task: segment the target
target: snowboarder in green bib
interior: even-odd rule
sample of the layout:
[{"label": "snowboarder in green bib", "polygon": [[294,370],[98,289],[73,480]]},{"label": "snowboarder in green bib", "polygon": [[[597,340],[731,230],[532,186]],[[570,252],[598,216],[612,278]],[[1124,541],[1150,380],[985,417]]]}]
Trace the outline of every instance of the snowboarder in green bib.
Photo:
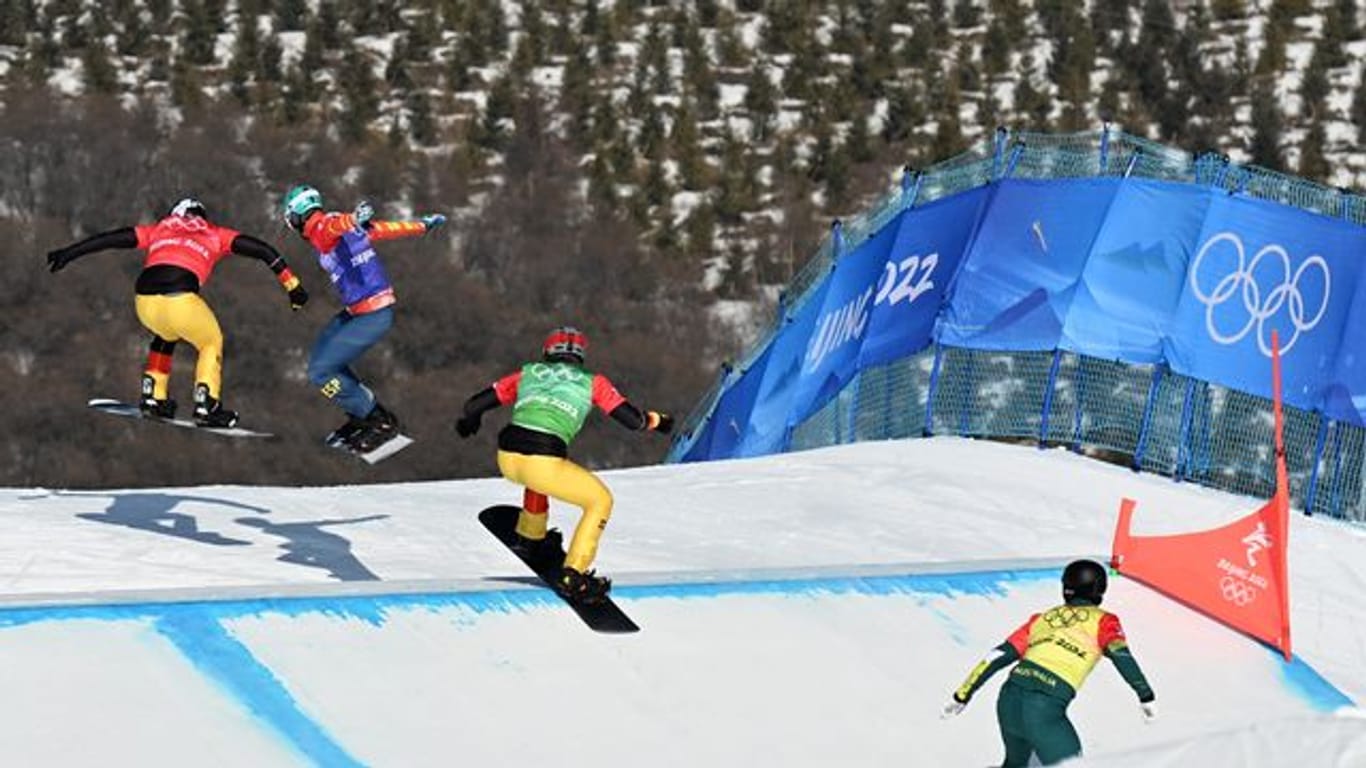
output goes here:
[{"label": "snowboarder in green bib", "polygon": [[1099,607],[1108,583],[1105,567],[1091,560],[1077,560],[1065,567],[1062,578],[1064,604],[1035,614],[981,661],[943,707],[944,718],[960,714],[978,689],[993,674],[1014,664],[1007,682],[1001,688],[997,703],[997,718],[1006,753],[1002,768],[1023,768],[1035,755],[1043,765],[1051,765],[1082,754],[1079,738],[1065,710],[1102,655],[1110,659],[1138,697],[1144,720],[1153,721],[1157,713],[1154,693],[1130,651],[1118,616]]},{"label": "snowboarder in green bib", "polygon": [[597,476],[567,458],[568,447],[595,406],[629,429],[670,433],[674,422],[669,415],[637,409],[603,376],[584,369],[586,335],[571,326],[556,329],[544,340],[542,360],[528,364],[467,399],[455,429],[463,439],[478,433],[483,413],[503,405],[513,404],[511,422],[499,433],[497,461],[502,476],[525,487],[523,508],[515,528],[523,551],[536,553],[547,541],[548,496],[577,506],[584,510],[566,555],[557,588],[566,597],[588,601],[602,599],[610,588],[610,582],[590,569],[614,502],[610,492]]}]

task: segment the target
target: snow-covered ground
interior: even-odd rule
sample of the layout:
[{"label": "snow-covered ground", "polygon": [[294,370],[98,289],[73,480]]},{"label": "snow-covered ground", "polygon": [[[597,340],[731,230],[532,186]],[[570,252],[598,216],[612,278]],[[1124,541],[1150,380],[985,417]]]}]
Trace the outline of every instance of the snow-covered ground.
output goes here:
[{"label": "snow-covered ground", "polygon": [[[501,479],[331,488],[212,487],[103,492],[0,488],[0,704],[0,741],[11,764],[263,765],[521,765],[553,760],[562,765],[983,765],[1001,757],[993,718],[994,680],[960,719],[939,721],[938,706],[977,659],[1032,612],[1057,600],[1056,567],[1075,556],[1107,554],[1121,496],[1139,499],[1134,531],[1141,534],[1204,528],[1247,513],[1259,502],[1135,473],[1066,453],[947,438],[850,446],[748,461],[657,467],[605,473],[618,502],[596,565],[616,578],[618,600],[643,628],[638,635],[608,637],[589,632],[549,594],[525,586],[521,566],[477,524],[477,510],[521,497]],[[1366,696],[1366,529],[1294,514],[1290,542],[1292,625],[1298,664],[1285,666],[1274,653],[1133,583],[1117,579],[1105,605],[1123,616],[1133,647],[1158,692],[1162,718],[1144,727],[1133,697],[1108,665],[1098,668],[1072,709],[1092,766],[1366,766],[1366,722],[1343,705]],[[568,511],[554,507],[551,524],[572,525]]]}]

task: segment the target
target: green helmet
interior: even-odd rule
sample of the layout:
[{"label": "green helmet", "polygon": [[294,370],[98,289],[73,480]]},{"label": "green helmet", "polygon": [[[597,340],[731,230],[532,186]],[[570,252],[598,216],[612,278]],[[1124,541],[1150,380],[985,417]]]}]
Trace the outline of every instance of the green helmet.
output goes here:
[{"label": "green helmet", "polygon": [[312,212],[322,209],[322,199],[320,193],[313,187],[306,185],[298,185],[291,189],[285,196],[283,201],[284,217],[289,226],[298,231],[302,231],[304,223]]}]

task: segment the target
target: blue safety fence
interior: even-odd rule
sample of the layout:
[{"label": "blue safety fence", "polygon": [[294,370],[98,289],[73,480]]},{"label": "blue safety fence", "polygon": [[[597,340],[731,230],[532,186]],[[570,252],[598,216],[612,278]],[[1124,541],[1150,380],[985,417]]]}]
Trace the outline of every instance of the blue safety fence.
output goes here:
[{"label": "blue safety fence", "polygon": [[743,358],[728,366],[685,423],[670,455],[674,462],[745,456],[868,440],[952,434],[1065,447],[1147,471],[1238,493],[1268,496],[1274,484],[1268,353],[1271,333],[1278,330],[1286,356],[1286,440],[1293,502],[1307,512],[1366,521],[1362,484],[1366,369],[1357,371],[1354,334],[1366,305],[1366,280],[1357,281],[1366,204],[1357,196],[1260,168],[1238,166],[1217,155],[1195,155],[1109,130],[1053,136],[1005,132],[921,173],[907,172],[898,186],[862,216],[838,223],[784,293],[773,321]]}]

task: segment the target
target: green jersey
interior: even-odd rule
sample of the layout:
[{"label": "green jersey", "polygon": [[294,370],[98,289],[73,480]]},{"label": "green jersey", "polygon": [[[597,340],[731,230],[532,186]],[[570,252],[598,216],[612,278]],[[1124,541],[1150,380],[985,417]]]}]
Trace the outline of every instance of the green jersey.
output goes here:
[{"label": "green jersey", "polygon": [[535,362],[522,367],[510,423],[524,428],[557,436],[568,445],[581,430],[594,404],[594,374],[575,364],[563,363]]}]

